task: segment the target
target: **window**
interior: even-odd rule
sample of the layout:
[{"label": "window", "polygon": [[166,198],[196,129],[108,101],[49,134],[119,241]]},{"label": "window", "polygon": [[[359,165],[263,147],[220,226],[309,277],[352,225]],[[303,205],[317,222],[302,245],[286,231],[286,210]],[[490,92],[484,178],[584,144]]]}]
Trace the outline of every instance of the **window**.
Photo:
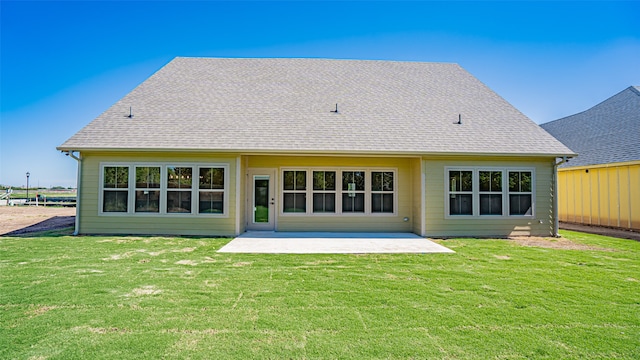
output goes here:
[{"label": "window", "polygon": [[365,213],[365,171],[342,171],[342,213]]},{"label": "window", "polygon": [[480,168],[447,168],[445,172],[448,187],[445,214],[450,217],[463,216],[485,217],[494,216],[533,216],[534,202],[533,184],[535,173],[531,170],[526,170],[503,168],[492,169]]},{"label": "window", "polygon": [[[102,181],[100,191],[100,198],[101,214],[114,213],[129,213],[148,216],[155,215],[160,216],[169,214],[212,215],[225,216],[227,212],[228,165],[196,164],[123,163],[101,164]],[[193,176],[197,176],[197,180],[193,181]]]},{"label": "window", "polygon": [[128,212],[128,207],[129,167],[123,166],[105,166],[103,172],[103,212]]},{"label": "window", "polygon": [[532,172],[528,171],[509,171],[509,215],[532,215]]},{"label": "window", "polygon": [[306,213],[307,210],[306,205],[307,194],[306,193],[306,179],[307,171],[284,171],[283,186],[283,211],[286,213]]},{"label": "window", "polygon": [[313,171],[313,213],[335,213],[336,209],[335,205],[336,201],[336,171]]},{"label": "window", "polygon": [[199,169],[199,189],[198,196],[199,202],[198,213],[209,213],[222,214],[224,211],[224,168],[203,167]]},{"label": "window", "polygon": [[192,185],[192,167],[181,167],[169,166],[167,169],[167,188],[172,190],[167,190],[167,213],[191,213]]},{"label": "window", "polygon": [[480,215],[502,215],[502,171],[479,171],[479,193]]},{"label": "window", "polygon": [[371,213],[394,213],[394,172],[371,172]]},{"label": "window", "polygon": [[135,212],[147,212],[156,213],[160,211],[160,167],[136,167],[135,170],[136,177],[135,182]]},{"label": "window", "polygon": [[473,215],[473,171],[465,171],[451,170],[449,173],[449,215]]}]

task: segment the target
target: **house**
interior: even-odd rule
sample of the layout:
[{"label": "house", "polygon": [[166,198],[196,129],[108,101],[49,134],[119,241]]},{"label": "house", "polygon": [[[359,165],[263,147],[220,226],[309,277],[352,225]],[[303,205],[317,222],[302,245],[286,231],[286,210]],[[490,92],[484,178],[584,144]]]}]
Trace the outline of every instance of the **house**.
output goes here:
[{"label": "house", "polygon": [[555,235],[553,201],[555,167],[558,159],[575,154],[457,64],[357,60],[192,58],[175,58],[57,148],[78,161],[79,203],[76,232],[86,234],[138,234],[237,235],[247,230],[409,232],[432,237],[463,236]]},{"label": "house", "polygon": [[541,125],[546,130],[570,148],[580,154],[578,157],[560,166],[558,170],[559,208],[559,219],[566,222],[615,227],[640,230],[640,86],[631,86],[588,110]]}]

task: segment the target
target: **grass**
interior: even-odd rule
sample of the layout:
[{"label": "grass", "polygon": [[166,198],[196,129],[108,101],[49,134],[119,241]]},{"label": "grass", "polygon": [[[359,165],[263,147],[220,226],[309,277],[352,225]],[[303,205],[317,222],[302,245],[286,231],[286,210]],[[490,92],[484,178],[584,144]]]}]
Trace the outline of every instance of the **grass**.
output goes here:
[{"label": "grass", "polygon": [[568,250],[521,246],[514,241],[498,240],[454,239],[440,242],[457,252],[453,254],[286,255],[222,254],[215,252],[230,239],[158,237],[72,237],[56,231],[33,237],[0,237],[0,358],[5,359],[134,359],[185,358],[197,359],[268,358],[493,359],[640,359],[640,242],[564,231],[564,236],[575,243],[590,246],[591,250]]}]

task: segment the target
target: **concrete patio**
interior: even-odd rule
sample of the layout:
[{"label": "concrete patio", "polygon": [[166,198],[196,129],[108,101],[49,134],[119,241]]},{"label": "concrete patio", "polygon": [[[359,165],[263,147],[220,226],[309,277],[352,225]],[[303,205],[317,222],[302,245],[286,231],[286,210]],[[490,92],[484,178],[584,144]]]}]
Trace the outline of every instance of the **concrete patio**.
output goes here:
[{"label": "concrete patio", "polygon": [[228,253],[266,253],[289,254],[351,254],[374,253],[454,253],[454,251],[427,239],[411,233],[355,233],[333,232],[268,232],[254,231],[243,233],[223,247],[217,252]]}]

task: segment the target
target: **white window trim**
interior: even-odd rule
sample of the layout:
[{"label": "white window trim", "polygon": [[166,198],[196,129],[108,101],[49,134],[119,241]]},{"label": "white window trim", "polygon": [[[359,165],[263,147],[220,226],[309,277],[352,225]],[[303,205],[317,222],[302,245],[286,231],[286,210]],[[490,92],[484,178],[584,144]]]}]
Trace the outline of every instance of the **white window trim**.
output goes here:
[{"label": "white window trim", "polygon": [[[333,216],[350,217],[363,217],[367,216],[382,217],[392,217],[398,215],[398,172],[397,168],[382,167],[282,167],[278,170],[280,180],[278,184],[280,193],[280,204],[278,212],[279,216],[298,216],[329,217]],[[322,212],[313,213],[313,171],[336,171],[336,212],[332,213]],[[342,171],[361,171],[365,173],[365,211],[360,213],[342,212],[342,195],[345,191],[342,190]],[[307,171],[306,202],[306,212],[284,212],[284,177],[283,175],[284,171]],[[394,202],[393,207],[394,213],[376,212],[371,212],[371,172],[392,172],[394,177],[394,185],[393,196]]]},{"label": "white window trim", "polygon": [[[228,163],[208,163],[176,162],[101,162],[99,165],[99,173],[98,216],[105,216],[168,217],[192,217],[225,218],[229,218],[229,181],[230,177],[229,170],[230,167]],[[199,188],[197,180],[192,180],[191,197],[191,207],[192,211],[189,213],[169,213],[166,211],[167,201],[167,191],[172,191],[167,184],[167,167],[192,167],[192,177],[198,180],[200,168],[224,168],[223,210],[223,214],[208,213],[198,214],[198,204]],[[135,169],[138,167],[160,167],[160,211],[156,213],[150,212],[135,212],[135,193],[136,189],[135,176]],[[104,187],[104,167],[129,167],[127,212],[103,212],[104,195],[104,191],[109,189]]]},{"label": "white window trim", "polygon": [[[486,167],[480,166],[452,166],[445,167],[444,176],[444,215],[445,219],[500,219],[535,218],[536,210],[536,177],[535,168],[525,167],[494,167],[490,166]],[[472,215],[450,215],[450,206],[449,197],[451,193],[449,183],[449,171],[472,171]],[[509,207],[508,172],[531,172],[531,177],[532,215],[509,215]],[[502,171],[502,215],[480,215],[480,205],[479,174],[482,171]]]}]

